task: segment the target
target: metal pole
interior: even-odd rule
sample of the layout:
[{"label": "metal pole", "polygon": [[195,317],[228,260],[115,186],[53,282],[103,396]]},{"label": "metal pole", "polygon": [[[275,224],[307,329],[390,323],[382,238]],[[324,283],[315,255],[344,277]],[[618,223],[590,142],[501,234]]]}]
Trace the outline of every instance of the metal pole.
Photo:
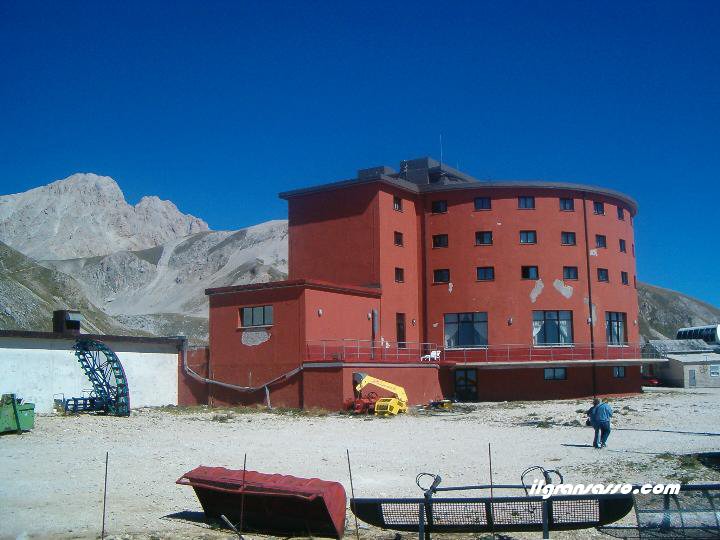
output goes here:
[{"label": "metal pole", "polygon": [[543,535],[543,539],[549,539],[549,520],[548,501],[543,499],[542,503],[542,515]]},{"label": "metal pole", "polygon": [[246,477],[246,469],[247,453],[244,454],[243,473],[242,486],[240,506],[240,518],[238,534],[242,539],[243,524],[244,518],[244,495],[246,487],[245,481]]},{"label": "metal pole", "polygon": [[101,539],[105,539],[105,526],[106,506],[107,484],[108,472],[109,452],[106,452],[105,474],[104,481],[103,507],[102,520],[102,524]]},{"label": "metal pole", "polygon": [[[346,449],[348,468],[350,481],[351,491],[351,501],[355,499],[353,482],[350,461],[349,453],[349,449]],[[353,509],[353,503],[351,502],[351,511],[353,511],[355,526],[356,538],[359,540],[359,530],[357,518]]]}]

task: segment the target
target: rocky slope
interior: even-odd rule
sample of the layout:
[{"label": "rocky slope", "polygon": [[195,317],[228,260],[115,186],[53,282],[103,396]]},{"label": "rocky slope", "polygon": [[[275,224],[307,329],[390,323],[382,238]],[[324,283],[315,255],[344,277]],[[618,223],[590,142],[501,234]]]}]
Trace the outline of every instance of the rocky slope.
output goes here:
[{"label": "rocky slope", "polygon": [[641,334],[645,339],[674,339],[677,328],[710,324],[720,324],[720,308],[711,305],[673,290],[663,288],[639,282],[638,289],[640,316],[639,322]]},{"label": "rocky slope", "polygon": [[195,217],[181,213],[173,203],[153,196],[143,198],[134,206],[128,204],[117,183],[111,177],[79,173],[23,193],[0,196],[0,240],[33,259],[61,259],[109,254],[114,251],[151,248],[166,242],[208,229],[207,223]]}]

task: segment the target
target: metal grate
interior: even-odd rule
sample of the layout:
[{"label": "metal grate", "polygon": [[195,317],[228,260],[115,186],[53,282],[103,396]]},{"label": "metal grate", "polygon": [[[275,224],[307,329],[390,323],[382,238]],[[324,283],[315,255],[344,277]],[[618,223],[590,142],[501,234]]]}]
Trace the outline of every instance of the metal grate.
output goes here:
[{"label": "metal grate", "polygon": [[552,502],[552,521],[558,524],[581,523],[599,523],[600,519],[599,501],[595,500],[558,500]]},{"label": "metal grate", "polygon": [[438,526],[447,525],[487,525],[487,521],[486,508],[484,503],[460,502],[445,503],[441,502],[433,502],[432,507],[432,512],[433,524]]},{"label": "metal grate", "polygon": [[381,507],[383,520],[386,525],[395,525],[399,526],[406,525],[418,525],[420,521],[419,516],[419,505],[411,503],[382,503]]},{"label": "metal grate", "polygon": [[492,508],[493,520],[496,525],[519,525],[542,524],[542,501],[531,501],[527,502],[521,501],[511,501],[509,502],[492,502]]}]

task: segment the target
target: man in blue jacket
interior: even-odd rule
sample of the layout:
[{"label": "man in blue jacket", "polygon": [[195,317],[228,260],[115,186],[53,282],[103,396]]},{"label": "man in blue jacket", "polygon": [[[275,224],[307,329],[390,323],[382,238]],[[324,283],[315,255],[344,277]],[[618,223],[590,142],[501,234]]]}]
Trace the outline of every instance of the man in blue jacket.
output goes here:
[{"label": "man in blue jacket", "polygon": [[595,443],[597,448],[601,448],[606,446],[606,443],[611,431],[610,420],[612,416],[612,409],[605,398],[602,403],[596,406],[593,415],[594,419],[594,423],[600,430],[600,437],[599,444]]}]

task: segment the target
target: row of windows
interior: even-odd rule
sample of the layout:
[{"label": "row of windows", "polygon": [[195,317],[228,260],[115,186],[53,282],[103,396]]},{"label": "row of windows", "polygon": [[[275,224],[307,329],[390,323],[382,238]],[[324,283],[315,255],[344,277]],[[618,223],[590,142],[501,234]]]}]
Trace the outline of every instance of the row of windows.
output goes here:
[{"label": "row of windows", "polygon": [[[488,210],[492,210],[492,199],[489,197],[476,197],[474,200],[474,209],[477,211]],[[518,204],[518,209],[535,209],[535,196],[520,196],[517,198]],[[440,199],[431,202],[431,212],[435,214],[446,213],[448,210],[448,200]],[[571,212],[575,210],[575,200],[572,198],[559,198],[559,209],[562,211],[567,211]],[[593,212],[597,215],[605,215],[605,203],[598,201],[593,201]],[[403,200],[396,195],[393,199],[393,208],[397,211],[402,211],[403,207]],[[617,205],[617,218],[620,220],[625,220],[625,209]]]},{"label": "row of windows", "polygon": [[[466,312],[464,313],[446,313],[443,318],[444,324],[444,343],[446,348],[463,348],[484,347],[488,346],[488,312]],[[544,310],[532,312],[532,341],[534,345],[570,345],[574,344],[573,333],[573,312],[569,310]],[[606,338],[608,344],[627,344],[627,320],[626,313],[620,312],[605,312]]]},{"label": "row of windows", "polygon": [[[481,267],[476,267],[476,279],[479,281],[491,281],[495,279],[495,270],[493,266],[485,266]],[[540,279],[539,269],[538,266],[521,266],[521,279],[528,280],[536,280]],[[433,272],[433,282],[437,284],[450,283],[450,269],[435,269]],[[579,271],[577,266],[563,266],[563,280],[578,280]],[[610,277],[609,270],[605,268],[597,268],[597,280],[600,282],[610,282]],[[404,282],[404,269],[396,266],[395,271],[395,281],[400,282]],[[620,271],[620,280],[622,285],[629,285],[629,274],[625,271]]]},{"label": "row of windows", "polygon": [[[486,245],[493,245],[493,231],[475,231],[475,245],[481,246]],[[520,244],[538,244],[538,239],[537,230],[524,230],[519,232],[519,238]],[[449,234],[437,234],[432,236],[432,248],[445,248],[449,247]],[[560,245],[569,246],[577,245],[576,237],[576,233],[571,231],[561,231]],[[598,234],[595,237],[595,244],[596,248],[607,248],[607,236]],[[394,231],[394,242],[396,246],[404,246],[404,238],[402,232]],[[627,253],[627,247],[625,239],[619,239],[619,251],[623,253]]]},{"label": "row of windows", "polygon": [[[562,368],[557,367],[555,368],[544,368],[544,380],[567,380],[567,368],[562,367]],[[625,366],[613,366],[613,378],[625,378]]]}]

